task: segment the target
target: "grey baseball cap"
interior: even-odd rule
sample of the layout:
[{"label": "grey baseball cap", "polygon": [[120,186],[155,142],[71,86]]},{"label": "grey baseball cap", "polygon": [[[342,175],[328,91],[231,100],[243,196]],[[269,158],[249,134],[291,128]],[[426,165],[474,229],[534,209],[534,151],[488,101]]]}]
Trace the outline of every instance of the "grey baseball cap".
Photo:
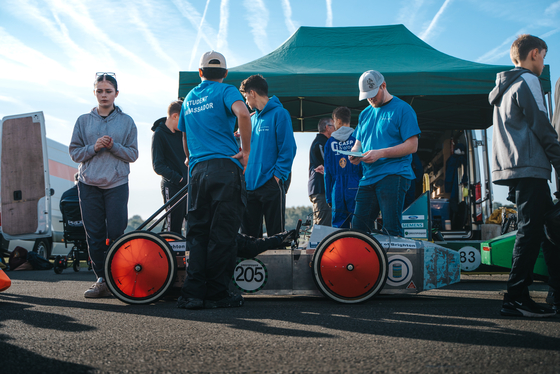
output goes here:
[{"label": "grey baseball cap", "polygon": [[359,88],[360,92],[359,96],[359,100],[362,100],[374,97],[378,92],[381,85],[384,81],[383,75],[377,71],[373,70],[369,70],[362,74],[359,80]]}]

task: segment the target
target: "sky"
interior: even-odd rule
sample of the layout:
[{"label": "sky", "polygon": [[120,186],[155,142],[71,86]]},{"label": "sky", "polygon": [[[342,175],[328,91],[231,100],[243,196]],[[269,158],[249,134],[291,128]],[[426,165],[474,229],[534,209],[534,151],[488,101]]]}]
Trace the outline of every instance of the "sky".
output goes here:
[{"label": "sky", "polygon": [[[93,82],[96,72],[116,72],[120,94],[115,103],[134,119],[138,129],[139,159],[131,165],[130,184],[129,216],[138,215],[146,219],[161,206],[160,177],[155,174],[151,165],[151,127],[154,121],[166,115],[167,105],[178,97],[178,72],[197,70],[201,54],[212,49],[222,52],[231,68],[261,57],[273,51],[289,38],[301,26],[335,27],[403,24],[417,36],[441,52],[463,59],[487,64],[510,65],[509,47],[518,34],[529,33],[543,38],[550,48],[544,63],[550,65],[553,88],[560,72],[560,25],[560,1],[476,0],[202,0],[129,0],[125,1],[33,0],[1,0],[0,5],[0,117],[38,111],[45,112],[47,137],[68,146],[76,119],[97,105],[93,92]],[[309,146],[316,134],[295,134],[298,152],[294,162],[292,183],[287,198],[287,206],[310,206],[307,191],[307,175]],[[494,198],[505,203],[505,191],[496,189]],[[270,94],[274,94],[274,87],[270,87]]]}]

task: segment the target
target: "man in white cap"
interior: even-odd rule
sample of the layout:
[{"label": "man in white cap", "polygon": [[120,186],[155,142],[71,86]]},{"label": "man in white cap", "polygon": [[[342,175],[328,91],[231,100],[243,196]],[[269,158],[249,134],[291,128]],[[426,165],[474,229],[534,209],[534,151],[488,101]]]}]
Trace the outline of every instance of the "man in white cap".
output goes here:
[{"label": "man in white cap", "polygon": [[[246,205],[246,196],[244,172],[249,157],[251,133],[250,115],[242,95],[234,86],[222,83],[227,74],[227,68],[224,56],[217,52],[211,51],[203,54],[200,63],[199,73],[202,83],[191,90],[185,98],[180,115],[178,129],[183,132],[183,140],[190,176],[188,194],[188,215],[186,237],[187,248],[190,252],[187,274],[178,303],[178,308],[195,309],[242,306],[243,302],[242,296],[228,291],[228,286],[234,271],[237,253],[236,239]],[[241,152],[233,134],[237,118],[242,146]]]},{"label": "man in white cap", "polygon": [[420,131],[415,113],[410,105],[389,93],[383,75],[376,70],[368,70],[359,79],[360,100],[367,99],[370,105],[359,115],[359,122],[354,134],[357,140],[351,151],[363,153],[360,157],[350,157],[350,162],[356,165],[363,162],[363,176],[359,184],[352,224],[352,228],[371,231],[381,210],[384,229],[392,236],[403,236],[402,225],[402,214],[405,195],[415,176],[411,166],[412,154],[417,150]]}]

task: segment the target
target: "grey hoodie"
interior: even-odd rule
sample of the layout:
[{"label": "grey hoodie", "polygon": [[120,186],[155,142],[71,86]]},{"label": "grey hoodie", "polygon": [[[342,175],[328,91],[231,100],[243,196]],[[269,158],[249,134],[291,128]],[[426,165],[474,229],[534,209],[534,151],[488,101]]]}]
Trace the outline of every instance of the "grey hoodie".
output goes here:
[{"label": "grey hoodie", "polygon": [[518,67],[512,70],[499,73],[496,79],[496,86],[489,95],[489,102],[494,106],[493,123],[493,151],[492,178],[495,184],[507,184],[507,180],[518,178],[530,178],[551,179],[551,162],[556,170],[560,172],[560,146],[557,133],[550,124],[544,102],[544,95],[538,77],[529,70]]},{"label": "grey hoodie", "polygon": [[344,126],[343,126],[331,134],[332,138],[333,137],[340,142],[344,142],[351,136],[354,131],[354,129],[350,127]]},{"label": "grey hoodie", "polygon": [[[137,131],[136,125],[131,117],[122,112],[120,108],[115,106],[115,110],[105,119],[100,116],[95,108],[89,113],[80,116],[75,125],[69,149],[70,156],[74,162],[80,163],[78,180],[83,183],[105,189],[117,187],[128,182],[128,175],[130,171],[129,163],[134,162],[138,158]],[[103,148],[96,153],[94,147],[97,139],[107,134],[114,140],[112,149]]]}]

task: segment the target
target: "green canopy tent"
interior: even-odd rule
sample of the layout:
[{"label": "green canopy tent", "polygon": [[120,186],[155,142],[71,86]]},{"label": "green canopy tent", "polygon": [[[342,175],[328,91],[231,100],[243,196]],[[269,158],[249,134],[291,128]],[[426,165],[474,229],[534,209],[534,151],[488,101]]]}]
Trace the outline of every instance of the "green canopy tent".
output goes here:
[{"label": "green canopy tent", "polygon": [[[501,71],[508,70],[513,66],[488,65],[463,60],[441,53],[417,37],[402,25],[363,27],[301,27],[283,44],[270,54],[249,63],[229,69],[225,82],[239,87],[241,81],[253,74],[261,74],[267,79],[270,94],[277,96],[291,115],[294,131],[316,131],[319,117],[330,116],[335,107],[345,105],[353,110],[353,125],[357,124],[357,117],[368,101],[358,101],[358,79],[364,71],[372,69],[380,71],[385,77],[389,92],[408,102],[415,110],[423,133],[433,130],[450,129],[485,129],[492,125],[492,108],[487,101],[488,94],[494,86],[496,74]],[[191,89],[201,82],[197,72],[180,72],[179,97],[185,97]],[[544,89],[548,94],[551,90],[549,66],[545,66],[541,80]]]}]

